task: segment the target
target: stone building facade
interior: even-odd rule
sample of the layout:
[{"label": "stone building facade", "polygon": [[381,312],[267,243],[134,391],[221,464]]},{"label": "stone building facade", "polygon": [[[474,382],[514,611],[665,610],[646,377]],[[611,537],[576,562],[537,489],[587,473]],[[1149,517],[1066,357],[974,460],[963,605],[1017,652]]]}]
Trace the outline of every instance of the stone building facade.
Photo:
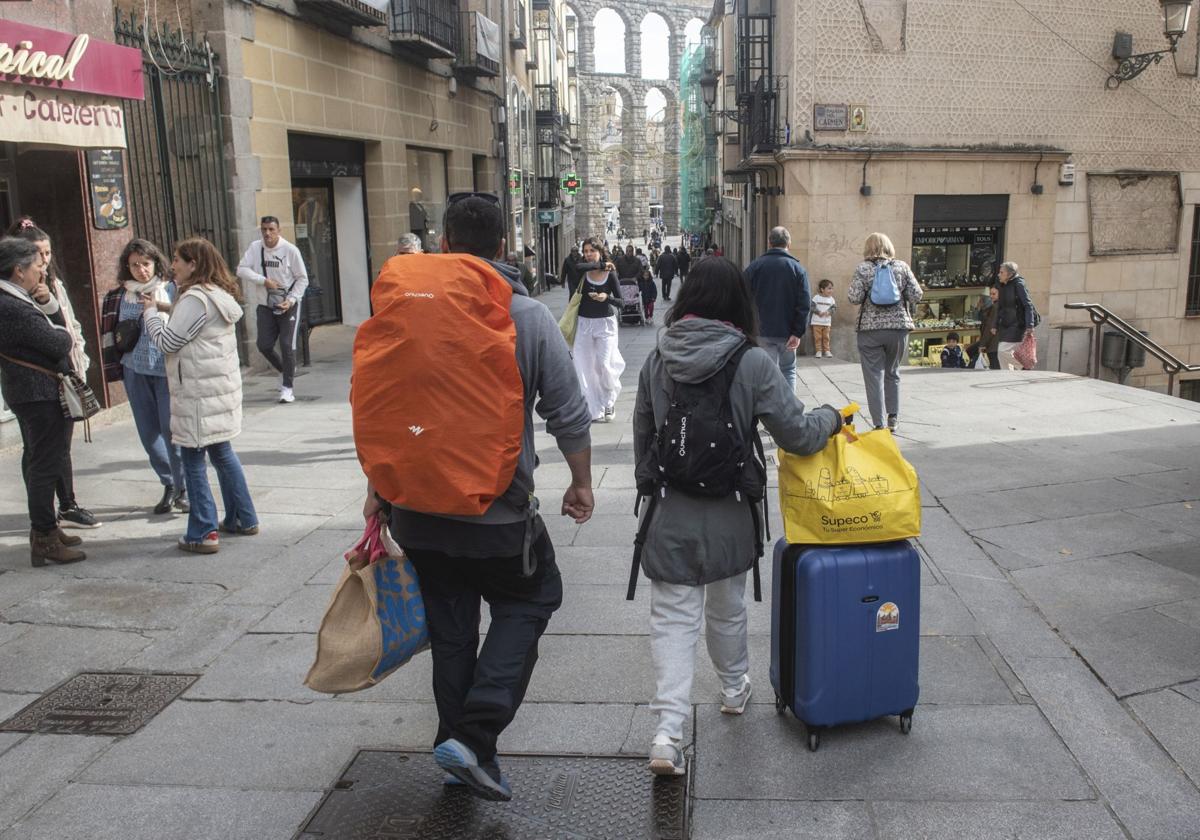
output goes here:
[{"label": "stone building facade", "polygon": [[[1193,242],[1200,192],[1196,16],[1176,55],[1117,87],[1105,83],[1118,64],[1111,56],[1115,32],[1132,33],[1135,53],[1167,48],[1159,3],[1104,0],[1026,4],[1000,0],[961,4],[890,0],[740,0],[716,3],[709,24],[720,34],[722,83],[743,100],[723,107],[755,108],[754,90],[735,87],[758,75],[785,92],[767,142],[754,142],[745,125],[729,127],[724,158],[723,212],[716,237],[734,241],[745,260],[763,249],[768,226],[782,223],[793,232],[794,250],[815,278],[829,277],[843,294],[868,232],[889,232],[902,259],[916,262],[950,245],[980,249],[1019,264],[1042,314],[1042,366],[1083,373],[1088,365],[1086,315],[1063,308],[1070,301],[1098,302],[1143,330],[1186,363],[1200,363],[1200,321],[1193,315],[1197,268]],[[845,307],[835,320],[835,353],[853,356],[854,307]],[[1152,359],[1129,381],[1161,390],[1167,382]],[[755,39],[768,47],[765,66],[754,68]],[[953,318],[930,318],[942,328]]]},{"label": "stone building facade", "polygon": [[[582,146],[579,172],[586,187],[577,206],[577,228],[581,235],[603,234],[605,227],[605,191],[594,188],[604,182],[605,164],[621,168],[620,208],[622,225],[640,231],[650,216],[652,173],[663,172],[661,202],[664,222],[669,231],[678,230],[680,198],[678,181],[680,133],[679,68],[686,46],[685,27],[691,19],[706,20],[713,8],[708,0],[687,0],[666,6],[649,0],[571,0],[567,6],[578,22],[578,75],[579,136]],[[668,79],[643,79],[641,24],[649,14],[659,14],[668,25]],[[624,51],[625,73],[596,72],[595,19],[604,9],[614,11],[624,25],[625,43],[601,47]],[[597,118],[612,90],[617,92],[623,104],[620,151],[608,147],[604,140],[605,122]],[[666,100],[660,141],[652,149],[647,143],[647,117],[645,104],[648,91],[658,89]]]}]

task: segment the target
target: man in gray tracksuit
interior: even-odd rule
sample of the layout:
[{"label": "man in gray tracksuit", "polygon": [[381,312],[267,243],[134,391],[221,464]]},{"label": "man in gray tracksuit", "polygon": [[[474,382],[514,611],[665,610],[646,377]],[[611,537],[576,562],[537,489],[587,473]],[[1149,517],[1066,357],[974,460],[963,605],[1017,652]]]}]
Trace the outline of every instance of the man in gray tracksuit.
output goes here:
[{"label": "man in gray tracksuit", "polygon": [[[261,239],[253,242],[245,253],[237,269],[237,275],[247,290],[246,303],[256,302],[257,347],[264,357],[282,375],[279,402],[294,403],[295,352],[301,313],[301,305],[309,283],[306,268],[299,249],[280,235],[279,222],[275,216],[264,216],[261,220]],[[275,349],[277,342],[282,352],[282,359]]]},{"label": "man in gray tracksuit", "polygon": [[[564,494],[560,512],[581,524],[590,518],[594,504],[590,467],[590,418],[561,329],[545,305],[530,298],[517,269],[504,263],[504,218],[498,203],[474,195],[452,202],[445,213],[442,253],[468,253],[486,260],[513,288],[510,311],[516,330],[516,359],[524,387],[524,435],[513,482],[481,517],[435,515],[392,507],[389,530],[418,572],[431,643],[434,694],[439,716],[434,755],[438,764],[483,799],[508,801],[512,794],[496,760],[496,739],[512,721],[522,701],[537,659],[538,642],[562,598],[562,584],[551,542],[533,494],[537,452],[534,439],[534,409],[545,422],[571,472],[571,485]],[[492,621],[481,649],[479,631],[481,600],[488,601]],[[368,520],[384,507],[370,486],[364,512]]]}]

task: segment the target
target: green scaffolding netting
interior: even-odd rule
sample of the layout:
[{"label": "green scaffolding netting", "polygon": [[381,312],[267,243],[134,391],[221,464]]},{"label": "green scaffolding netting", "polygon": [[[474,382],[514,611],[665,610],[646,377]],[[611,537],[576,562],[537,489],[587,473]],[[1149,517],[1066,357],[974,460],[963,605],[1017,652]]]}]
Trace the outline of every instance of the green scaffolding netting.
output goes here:
[{"label": "green scaffolding netting", "polygon": [[709,129],[707,116],[699,81],[704,70],[710,47],[704,44],[696,44],[687,49],[681,62],[680,81],[682,128],[680,151],[680,186],[681,226],[691,232],[702,232],[711,224],[715,199],[715,168],[717,157],[717,137]]}]

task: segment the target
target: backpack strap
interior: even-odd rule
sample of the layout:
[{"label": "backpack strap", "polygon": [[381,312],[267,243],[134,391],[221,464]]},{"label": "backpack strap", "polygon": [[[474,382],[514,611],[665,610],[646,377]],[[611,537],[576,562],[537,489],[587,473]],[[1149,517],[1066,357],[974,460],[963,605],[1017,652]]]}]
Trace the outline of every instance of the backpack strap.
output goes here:
[{"label": "backpack strap", "polygon": [[[634,600],[643,549],[652,517],[657,506],[658,493],[652,492],[648,497],[645,514],[635,537],[634,549],[627,591],[626,600]],[[643,497],[639,495],[639,501]]]}]

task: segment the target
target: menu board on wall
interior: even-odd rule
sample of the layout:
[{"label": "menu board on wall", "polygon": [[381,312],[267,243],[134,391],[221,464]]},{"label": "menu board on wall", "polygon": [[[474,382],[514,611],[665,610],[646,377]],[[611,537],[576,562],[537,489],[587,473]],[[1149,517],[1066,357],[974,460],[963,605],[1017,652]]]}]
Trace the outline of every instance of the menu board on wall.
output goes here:
[{"label": "menu board on wall", "polygon": [[125,186],[123,152],[119,149],[90,149],[86,151],[90,197],[92,206],[94,227],[101,230],[119,229],[128,226],[127,194]]}]

